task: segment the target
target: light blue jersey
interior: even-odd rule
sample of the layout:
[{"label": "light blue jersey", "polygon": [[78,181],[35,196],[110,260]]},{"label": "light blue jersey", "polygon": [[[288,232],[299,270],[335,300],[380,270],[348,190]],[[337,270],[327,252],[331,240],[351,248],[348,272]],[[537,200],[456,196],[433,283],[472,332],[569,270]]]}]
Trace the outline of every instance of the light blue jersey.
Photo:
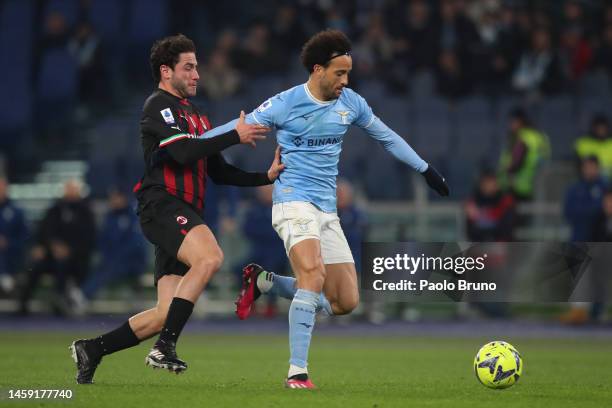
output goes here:
[{"label": "light blue jersey", "polygon": [[[246,117],[246,123],[256,123],[277,129],[277,141],[281,149],[281,162],[286,165],[284,170],[275,182],[273,196],[274,203],[293,201],[305,201],[313,204],[324,212],[336,212],[336,179],[338,172],[338,165],[343,139],[350,125],[356,125],[382,144],[384,148],[397,158],[419,172],[424,172],[428,166],[404,140],[375,116],[365,99],[349,88],[344,88],[338,100],[320,101],[312,95],[305,83],[280,93],[264,102]],[[203,137],[213,137],[231,130],[236,126],[237,119],[204,133]]]}]

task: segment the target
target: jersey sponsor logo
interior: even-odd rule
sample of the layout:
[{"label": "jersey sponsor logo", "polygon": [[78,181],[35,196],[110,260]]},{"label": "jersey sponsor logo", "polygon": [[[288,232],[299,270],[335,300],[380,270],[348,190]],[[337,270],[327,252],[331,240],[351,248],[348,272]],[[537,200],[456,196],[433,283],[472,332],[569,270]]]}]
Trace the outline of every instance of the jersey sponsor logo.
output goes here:
[{"label": "jersey sponsor logo", "polygon": [[160,112],[166,124],[175,124],[175,120],[172,113],[170,108],[167,108],[160,111]]},{"label": "jersey sponsor logo", "polygon": [[307,142],[307,146],[310,147],[322,146],[327,145],[340,143],[342,141],[342,137],[331,137],[329,138],[313,139],[309,139]]},{"label": "jersey sponsor logo", "polygon": [[[342,142],[342,137],[329,137],[327,138],[313,139],[309,139],[305,142],[307,147],[315,147],[328,145],[333,144],[337,144]],[[298,147],[302,146],[305,141],[301,136],[296,136],[293,140],[294,145]]]},{"label": "jersey sponsor logo", "polygon": [[185,225],[188,221],[188,219],[186,217],[182,216],[177,216],[176,220],[178,224],[183,225]]},{"label": "jersey sponsor logo", "polygon": [[345,124],[349,124],[348,121],[348,116],[350,112],[351,111],[334,111],[339,114],[342,120],[342,123]]},{"label": "jersey sponsor logo", "polygon": [[272,106],[272,102],[271,99],[268,99],[259,106],[256,111],[260,113],[264,112],[266,110]]}]

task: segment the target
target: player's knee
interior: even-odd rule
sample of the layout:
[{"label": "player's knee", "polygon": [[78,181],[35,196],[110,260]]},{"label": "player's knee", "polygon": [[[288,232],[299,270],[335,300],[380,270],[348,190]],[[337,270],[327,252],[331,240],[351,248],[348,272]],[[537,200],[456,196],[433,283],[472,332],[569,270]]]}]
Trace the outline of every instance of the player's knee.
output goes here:
[{"label": "player's knee", "polygon": [[356,309],[359,303],[359,293],[355,293],[347,297],[342,298],[340,301],[335,304],[333,308],[334,310],[334,314],[339,315],[343,315],[351,313],[352,311]]},{"label": "player's knee", "polygon": [[195,269],[204,274],[208,275],[212,275],[216,273],[222,266],[224,259],[223,251],[219,248],[208,255],[197,258],[192,266],[195,266]]},{"label": "player's knee", "polygon": [[318,264],[313,262],[312,264],[305,265],[301,268],[299,276],[300,280],[308,286],[312,288],[316,288],[318,291],[322,290],[325,279],[325,269],[323,264]]},{"label": "player's knee", "polygon": [[300,272],[305,276],[309,277],[311,279],[319,279],[319,278],[324,280],[326,271],[324,265],[320,262],[311,261],[313,262],[308,262],[303,264]]},{"label": "player's knee", "polygon": [[224,261],[224,256],[223,251],[219,248],[218,248],[214,255],[210,257],[209,265],[211,269],[212,273],[216,273],[221,267]]},{"label": "player's knee", "polygon": [[197,274],[202,276],[211,277],[219,270],[221,263],[218,258],[214,259],[208,259],[200,260],[190,269]]}]

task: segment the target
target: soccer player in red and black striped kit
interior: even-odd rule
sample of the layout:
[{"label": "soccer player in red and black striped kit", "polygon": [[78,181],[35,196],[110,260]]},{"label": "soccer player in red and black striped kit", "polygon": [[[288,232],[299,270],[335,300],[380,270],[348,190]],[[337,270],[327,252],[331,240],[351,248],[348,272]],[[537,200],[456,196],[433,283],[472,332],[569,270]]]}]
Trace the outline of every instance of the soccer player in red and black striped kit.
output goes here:
[{"label": "soccer player in red and black striped kit", "polygon": [[144,104],[141,126],[142,141],[146,168],[144,176],[135,188],[139,203],[138,212],[142,229],[145,235],[155,246],[155,282],[158,293],[157,306],[132,317],[119,328],[95,338],[73,342],[70,348],[77,367],[77,384],[92,383],[95,371],[103,356],[131,347],[159,333],[159,338],[145,359],[148,365],[179,373],[187,369],[187,364],[177,357],[175,349],[176,342],[193,309],[195,303],[209,281],[222,264],[223,254],[214,236],[201,217],[204,204],[207,174],[215,183],[242,186],[254,186],[271,184],[283,169],[278,149],[268,173],[249,173],[228,164],[220,153],[225,148],[240,143],[254,146],[270,129],[244,123],[244,113],[233,131],[208,139],[196,138],[211,128],[210,123],[187,98],[196,95],[198,76],[194,42],[181,34],[157,41],[152,47],[150,59],[153,76],[159,86]]}]

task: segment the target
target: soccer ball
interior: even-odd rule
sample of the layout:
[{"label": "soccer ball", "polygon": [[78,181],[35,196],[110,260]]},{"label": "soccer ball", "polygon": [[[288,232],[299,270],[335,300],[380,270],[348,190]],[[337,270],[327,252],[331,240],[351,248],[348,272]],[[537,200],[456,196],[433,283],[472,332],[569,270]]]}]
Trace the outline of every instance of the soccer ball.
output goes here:
[{"label": "soccer ball", "polygon": [[482,346],[476,355],[474,362],[474,368],[475,374],[480,383],[487,387],[495,389],[502,389],[510,387],[517,382],[522,375],[523,367],[523,362],[521,356],[514,346],[504,341],[493,341]]}]

